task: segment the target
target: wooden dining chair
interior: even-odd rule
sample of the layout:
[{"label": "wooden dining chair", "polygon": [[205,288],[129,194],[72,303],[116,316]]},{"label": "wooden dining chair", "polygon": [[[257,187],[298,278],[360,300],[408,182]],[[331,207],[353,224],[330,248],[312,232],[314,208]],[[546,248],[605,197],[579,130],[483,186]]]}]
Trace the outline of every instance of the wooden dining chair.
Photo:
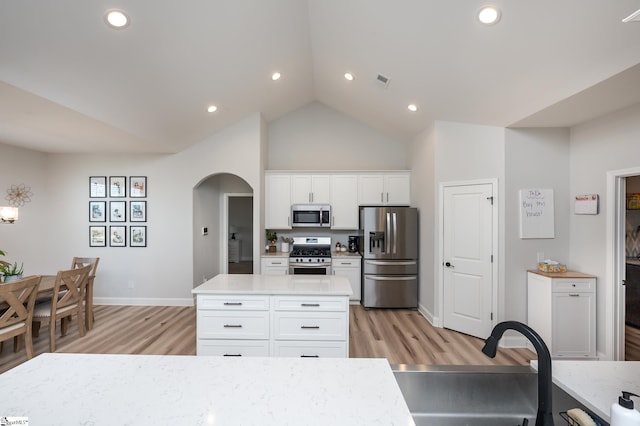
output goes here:
[{"label": "wooden dining chair", "polygon": [[93,258],[85,257],[73,257],[71,268],[77,268],[92,264],[92,268],[89,274],[85,295],[85,313],[86,329],[91,331],[95,318],[93,310],[93,297],[94,281],[96,274],[97,268],[100,258],[98,257]]},{"label": "wooden dining chair", "polygon": [[33,358],[32,323],[35,302],[37,294],[37,290],[41,280],[41,276],[31,276],[14,282],[8,283],[0,284],[0,346],[4,340],[14,338],[14,349],[19,350],[19,338],[24,335],[27,359]]},{"label": "wooden dining chair", "polygon": [[[83,267],[60,271],[57,273],[53,291],[53,295],[50,301],[37,304],[34,310],[33,319],[33,334],[37,336],[39,331],[40,325],[44,319],[49,318],[50,351],[54,353],[56,344],[55,336],[57,320],[70,317],[75,314],[77,317],[77,321],[80,337],[85,335],[85,325],[83,316],[84,312],[84,300],[86,287],[89,275],[92,265],[88,265]],[[66,333],[66,326],[61,324],[61,334],[63,337]]]}]

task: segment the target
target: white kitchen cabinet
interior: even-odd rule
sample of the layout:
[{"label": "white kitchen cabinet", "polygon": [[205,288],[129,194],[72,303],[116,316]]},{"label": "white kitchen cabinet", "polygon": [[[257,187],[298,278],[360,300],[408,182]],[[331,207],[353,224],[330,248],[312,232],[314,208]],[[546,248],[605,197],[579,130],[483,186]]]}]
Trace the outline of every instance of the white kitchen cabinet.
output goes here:
[{"label": "white kitchen cabinet", "polygon": [[331,195],[331,209],[332,219],[331,229],[356,230],[359,226],[358,186],[358,176],[353,174],[349,175],[333,175],[331,178],[331,184],[332,188]]},{"label": "white kitchen cabinet", "polygon": [[330,204],[331,200],[331,175],[293,174],[291,177],[291,204]]},{"label": "white kitchen cabinet", "polygon": [[348,301],[346,297],[336,296],[273,296],[272,303],[272,356],[313,357],[348,357]]},{"label": "white kitchen cabinet", "polygon": [[223,295],[199,295],[197,301],[197,355],[243,356],[269,356],[270,325],[270,301],[269,296]]},{"label": "white kitchen cabinet", "polygon": [[266,174],[265,185],[265,229],[291,229],[291,176],[287,174]]},{"label": "white kitchen cabinet", "polygon": [[289,269],[289,258],[284,256],[272,256],[268,257],[261,257],[261,274],[266,275],[288,275]]},{"label": "white kitchen cabinet", "polygon": [[395,172],[393,173],[362,174],[358,176],[358,201],[359,205],[393,205],[406,206],[410,205],[410,175],[408,172],[404,173]]},{"label": "white kitchen cabinet", "polygon": [[[247,289],[254,285],[264,289],[269,285],[274,285],[282,291],[280,284],[274,282],[272,278],[256,278],[262,284],[257,284],[253,277],[246,277],[247,282],[239,287],[246,290],[241,294],[219,294],[197,293],[197,355],[235,356],[348,357],[349,324],[348,287],[344,281],[339,284],[339,290],[343,295],[270,294],[250,295],[245,294]],[[232,282],[225,282],[221,285],[226,291],[245,277],[233,278]],[[294,293],[307,284],[302,279],[300,283],[287,286]],[[338,281],[332,277],[331,281]]]},{"label": "white kitchen cabinet", "polygon": [[544,340],[554,358],[596,358],[596,277],[578,272],[548,273],[537,271],[529,271],[527,275],[528,293],[528,325],[534,329]]},{"label": "white kitchen cabinet", "polygon": [[361,258],[358,256],[345,256],[339,255],[332,258],[332,275],[344,276],[348,278],[352,289],[353,293],[350,297],[350,301],[359,303],[361,299]]}]

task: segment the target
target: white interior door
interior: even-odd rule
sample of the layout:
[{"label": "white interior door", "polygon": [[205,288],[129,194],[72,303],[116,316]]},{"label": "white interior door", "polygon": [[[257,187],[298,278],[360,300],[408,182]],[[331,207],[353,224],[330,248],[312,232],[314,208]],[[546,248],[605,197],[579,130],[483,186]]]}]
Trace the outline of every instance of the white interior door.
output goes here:
[{"label": "white interior door", "polygon": [[492,326],[493,275],[492,261],[493,221],[493,185],[489,183],[444,187],[442,220],[443,230],[443,326],[467,334],[483,338],[489,336]]}]

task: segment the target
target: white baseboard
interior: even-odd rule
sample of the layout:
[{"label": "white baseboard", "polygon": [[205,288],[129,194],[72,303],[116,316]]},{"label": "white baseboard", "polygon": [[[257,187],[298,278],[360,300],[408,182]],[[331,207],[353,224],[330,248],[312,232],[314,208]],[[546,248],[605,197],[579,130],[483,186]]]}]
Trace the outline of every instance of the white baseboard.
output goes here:
[{"label": "white baseboard", "polygon": [[94,298],[94,305],[120,305],[143,306],[194,306],[194,302],[193,298],[127,298],[105,297]]},{"label": "white baseboard", "polygon": [[[521,336],[503,336],[499,343],[499,347],[508,348],[528,348],[528,341],[525,337]],[[531,349],[535,352],[532,346]]]},{"label": "white baseboard", "polygon": [[437,327],[441,327],[440,324],[439,318],[435,316],[423,305],[419,304],[418,309],[418,310],[427,320],[432,326]]}]

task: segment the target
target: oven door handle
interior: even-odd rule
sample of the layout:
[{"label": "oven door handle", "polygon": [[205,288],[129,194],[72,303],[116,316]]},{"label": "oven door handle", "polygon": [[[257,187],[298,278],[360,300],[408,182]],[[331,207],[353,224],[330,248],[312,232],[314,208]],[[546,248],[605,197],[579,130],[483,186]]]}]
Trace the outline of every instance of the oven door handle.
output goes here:
[{"label": "oven door handle", "polygon": [[296,268],[325,268],[331,265],[329,264],[331,263],[306,263],[308,264],[300,263],[292,263],[288,266]]}]

